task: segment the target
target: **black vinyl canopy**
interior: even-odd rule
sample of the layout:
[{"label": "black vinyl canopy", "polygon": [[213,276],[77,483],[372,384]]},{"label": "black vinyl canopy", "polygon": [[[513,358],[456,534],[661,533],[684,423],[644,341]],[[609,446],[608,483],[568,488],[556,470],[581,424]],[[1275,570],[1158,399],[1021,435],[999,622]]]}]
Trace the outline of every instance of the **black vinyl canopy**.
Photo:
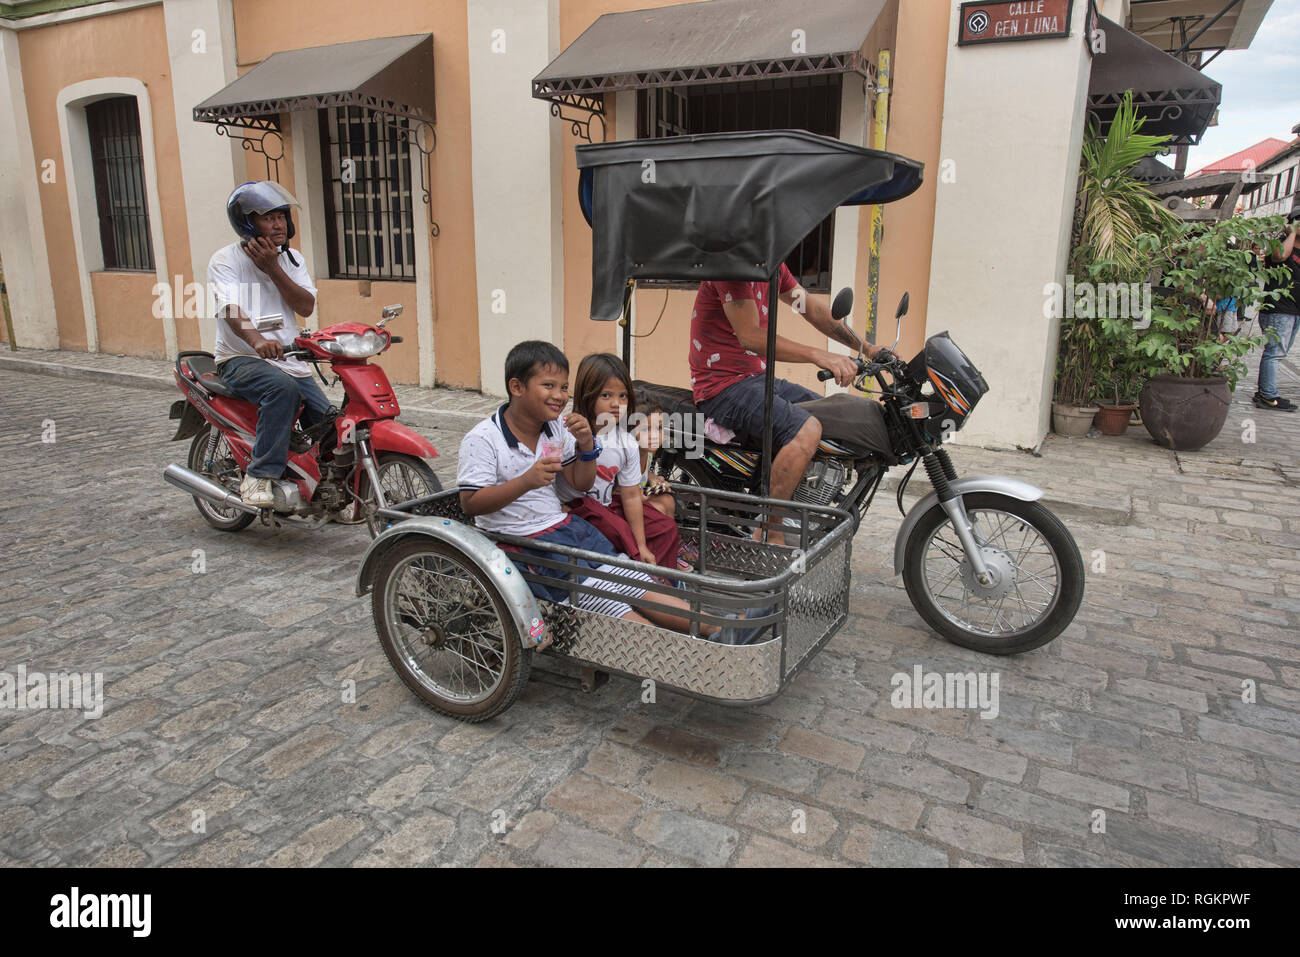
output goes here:
[{"label": "black vinyl canopy", "polygon": [[612,321],[621,316],[625,283],[631,278],[768,281],[791,250],[838,206],[887,203],[909,196],[922,184],[923,164],[892,153],[868,149],[798,130],[697,135],[577,146],[582,208],[593,230],[592,319]]},{"label": "black vinyl canopy", "polygon": [[1098,120],[1104,136],[1126,93],[1131,90],[1139,115],[1147,119],[1141,133],[1148,135],[1170,135],[1173,145],[1196,144],[1212,120],[1221,100],[1221,85],[1199,71],[1156,47],[1109,19],[1100,16],[1099,23],[1105,42],[1105,51],[1094,55],[1089,86],[1089,110]]}]

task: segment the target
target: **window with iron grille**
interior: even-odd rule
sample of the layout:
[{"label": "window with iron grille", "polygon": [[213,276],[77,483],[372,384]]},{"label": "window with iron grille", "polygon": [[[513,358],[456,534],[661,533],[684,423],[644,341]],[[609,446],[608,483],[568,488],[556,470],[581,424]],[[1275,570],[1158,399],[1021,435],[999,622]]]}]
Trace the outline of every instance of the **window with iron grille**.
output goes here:
[{"label": "window with iron grille", "polygon": [[104,269],[151,271],[155,269],[148,213],[138,106],[134,96],[121,96],[98,101],[86,107]]},{"label": "window with iron grille", "polygon": [[[812,75],[727,83],[651,88],[637,91],[637,137],[646,138],[753,130],[800,129],[834,138],[839,135],[842,77],[838,74]],[[829,293],[834,216],[833,212],[793,250],[784,262],[798,281],[808,292]],[[669,283],[692,287],[696,284]]]},{"label": "window with iron grille", "polygon": [[415,281],[415,239],[408,120],[358,107],[337,107],[319,110],[319,118],[330,277]]}]

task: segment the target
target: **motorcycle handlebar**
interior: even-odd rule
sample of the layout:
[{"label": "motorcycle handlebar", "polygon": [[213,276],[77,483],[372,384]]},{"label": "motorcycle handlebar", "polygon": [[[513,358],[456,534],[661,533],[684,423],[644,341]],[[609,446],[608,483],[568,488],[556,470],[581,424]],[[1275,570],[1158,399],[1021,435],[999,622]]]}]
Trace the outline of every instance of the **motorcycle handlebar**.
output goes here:
[{"label": "motorcycle handlebar", "polygon": [[[895,370],[904,364],[897,356],[893,356],[884,362],[874,362],[857,359],[858,375],[864,374],[873,376],[882,371],[888,371]],[[820,370],[817,375],[818,381],[828,381],[834,378],[834,373],[829,370]]]}]

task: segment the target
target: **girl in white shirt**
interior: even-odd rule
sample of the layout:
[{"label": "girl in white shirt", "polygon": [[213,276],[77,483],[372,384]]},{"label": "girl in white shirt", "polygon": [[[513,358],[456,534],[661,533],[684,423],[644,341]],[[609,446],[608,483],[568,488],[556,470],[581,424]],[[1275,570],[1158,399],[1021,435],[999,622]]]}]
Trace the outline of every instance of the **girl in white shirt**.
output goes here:
[{"label": "girl in white shirt", "polygon": [[608,353],[587,355],[578,366],[575,382],[573,411],[588,418],[603,448],[597,463],[597,478],[585,496],[557,478],[556,490],[562,501],[572,506],[575,512],[599,529],[618,548],[632,558],[670,568],[690,567],[678,561],[681,544],[677,524],[671,516],[672,495],[658,495],[649,500],[642,486],[644,454],[637,439],[626,430],[626,424],[636,410],[631,378],[624,363],[616,356]]}]

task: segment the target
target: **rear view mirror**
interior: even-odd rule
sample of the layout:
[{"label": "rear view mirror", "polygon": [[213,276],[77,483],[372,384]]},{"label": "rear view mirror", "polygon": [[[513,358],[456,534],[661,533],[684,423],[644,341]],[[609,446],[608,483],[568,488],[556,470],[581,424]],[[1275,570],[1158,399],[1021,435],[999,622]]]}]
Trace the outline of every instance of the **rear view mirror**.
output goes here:
[{"label": "rear view mirror", "polygon": [[402,314],[404,306],[400,304],[391,304],[382,308],[381,313],[381,319],[377,324],[378,327],[382,327]]},{"label": "rear view mirror", "polygon": [[843,320],[851,312],[854,299],[854,295],[851,288],[845,286],[835,297],[831,306],[831,311],[832,317],[836,320]]},{"label": "rear view mirror", "polygon": [[896,337],[891,351],[896,350],[901,337],[901,319],[908,311],[910,299],[909,293],[905,292],[900,300],[896,315]]}]

